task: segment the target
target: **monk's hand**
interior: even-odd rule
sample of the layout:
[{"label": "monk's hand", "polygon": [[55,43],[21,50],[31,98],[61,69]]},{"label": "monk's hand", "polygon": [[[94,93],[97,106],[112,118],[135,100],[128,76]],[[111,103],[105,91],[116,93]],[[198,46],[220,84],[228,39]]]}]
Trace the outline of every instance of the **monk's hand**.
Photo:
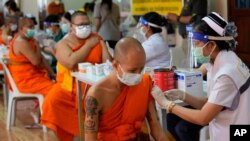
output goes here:
[{"label": "monk's hand", "polygon": [[171,101],[170,101],[167,99],[162,91],[158,86],[154,85],[151,91],[151,94],[156,101],[161,107],[162,108],[166,109],[169,105],[170,103],[171,105]]},{"label": "monk's hand", "polygon": [[181,100],[184,101],[186,96],[186,93],[183,91],[176,89],[170,89],[172,90],[165,91],[164,94],[169,100],[173,101],[177,100]]},{"label": "monk's hand", "polygon": [[99,40],[98,36],[91,36],[91,37],[87,39],[85,45],[86,45],[90,48],[96,47],[94,46],[97,45],[97,42],[98,44],[100,40]]}]

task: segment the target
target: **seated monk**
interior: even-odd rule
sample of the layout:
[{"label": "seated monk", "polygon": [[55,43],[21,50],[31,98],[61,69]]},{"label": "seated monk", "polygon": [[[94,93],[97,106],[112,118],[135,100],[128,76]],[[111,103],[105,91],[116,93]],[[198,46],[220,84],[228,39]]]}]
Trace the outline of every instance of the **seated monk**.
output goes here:
[{"label": "seated monk", "polygon": [[91,28],[90,21],[86,13],[78,11],[72,15],[71,32],[57,44],[56,49],[57,67],[57,82],[55,87],[50,91],[49,95],[45,99],[43,106],[43,110],[44,112],[41,119],[41,123],[45,125],[54,131],[58,137],[60,141],[72,141],[74,136],[79,136],[77,104],[76,88],[76,84],[74,79],[71,75],[71,71],[77,71],[78,63],[85,62],[89,62],[93,64],[105,62],[106,60],[110,58],[107,48],[104,42],[101,37],[96,34],[91,32]]},{"label": "seated monk", "polygon": [[22,18],[19,23],[20,29],[19,27],[19,32],[13,39],[10,43],[9,56],[10,59],[8,63],[9,70],[19,90],[20,91],[24,93],[38,93],[44,95],[42,96],[46,96],[51,88],[52,88],[53,84],[49,77],[50,76],[54,75],[52,70],[41,54],[40,48],[37,43],[33,38],[35,32],[34,29],[34,23],[32,19],[28,18]]},{"label": "seated monk", "polygon": [[95,85],[90,88],[85,99],[85,110],[86,112],[84,125],[85,133],[85,141],[95,141],[99,140],[104,141],[137,141],[139,140],[144,141],[147,139],[141,139],[140,134],[141,128],[145,118],[147,119],[152,137],[157,141],[165,141],[166,137],[157,118],[157,114],[155,108],[155,103],[151,93],[153,83],[149,75],[142,74],[146,59],[144,49],[138,41],[132,38],[122,38],[117,44],[115,48],[112,73]]}]

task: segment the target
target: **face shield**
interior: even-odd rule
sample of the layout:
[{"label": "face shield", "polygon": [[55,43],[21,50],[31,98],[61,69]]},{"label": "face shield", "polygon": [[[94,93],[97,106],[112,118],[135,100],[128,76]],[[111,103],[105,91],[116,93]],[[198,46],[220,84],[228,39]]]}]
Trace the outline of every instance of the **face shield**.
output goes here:
[{"label": "face shield", "polygon": [[146,34],[144,30],[143,32],[143,28],[144,26],[146,27],[150,26],[155,28],[159,28],[161,29],[162,27],[155,24],[149,22],[145,19],[142,17],[141,16],[136,27],[136,29],[133,35],[133,37],[137,39],[138,41],[142,43],[147,40],[146,36],[145,36]]},{"label": "face shield", "polygon": [[212,50],[208,56],[204,56],[203,49],[204,48],[207,46],[210,40],[215,40],[226,41],[234,39],[233,37],[229,36],[212,36],[204,35],[203,33],[197,32],[191,32],[190,34],[192,49],[192,54],[194,61],[194,66],[197,67],[199,63],[200,64],[208,63],[210,61],[210,57],[215,48]]},{"label": "face shield", "polygon": [[148,22],[147,20],[142,17],[141,16],[137,25],[137,28],[139,28],[143,26],[149,26],[157,28],[162,28],[162,27],[157,25],[153,23]]}]

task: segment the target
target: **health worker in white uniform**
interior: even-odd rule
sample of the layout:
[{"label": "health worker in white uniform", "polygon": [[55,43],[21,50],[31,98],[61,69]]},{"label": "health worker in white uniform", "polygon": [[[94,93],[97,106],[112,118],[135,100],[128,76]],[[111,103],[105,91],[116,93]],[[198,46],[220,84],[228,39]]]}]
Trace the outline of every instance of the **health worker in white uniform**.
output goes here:
[{"label": "health worker in white uniform", "polygon": [[167,20],[162,16],[155,12],[149,12],[139,18],[138,26],[137,26],[140,32],[145,38],[146,39],[142,44],[146,54],[146,62],[145,67],[157,68],[158,67],[168,67],[170,64],[170,53],[169,48],[167,43],[161,34],[162,30],[163,27],[167,25]]},{"label": "health worker in white uniform", "polygon": [[230,137],[230,125],[250,125],[250,76],[249,69],[233,51],[238,43],[234,40],[237,35],[237,27],[232,23],[226,22],[218,13],[212,12],[208,16],[204,17],[200,23],[196,27],[192,37],[195,48],[195,54],[200,57],[204,57],[209,58],[210,62],[207,66],[208,84],[207,90],[208,98],[195,97],[178,89],[170,90],[164,93],[167,95],[168,99],[175,100],[180,99],[198,109],[188,109],[178,105],[173,102],[166,99],[160,94],[154,97],[161,106],[167,109],[167,111],[172,113],[190,122],[201,125],[205,125],[209,124],[210,141],[229,141]]}]

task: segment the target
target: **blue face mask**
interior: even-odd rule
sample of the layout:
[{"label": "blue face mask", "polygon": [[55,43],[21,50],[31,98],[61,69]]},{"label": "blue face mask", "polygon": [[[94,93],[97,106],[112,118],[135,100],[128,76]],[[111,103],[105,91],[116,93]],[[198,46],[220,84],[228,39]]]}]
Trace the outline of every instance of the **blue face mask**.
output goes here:
[{"label": "blue face mask", "polygon": [[54,34],[51,29],[47,28],[46,30],[46,34],[50,39],[50,37],[54,37]]},{"label": "blue face mask", "polygon": [[35,30],[33,29],[28,29],[25,35],[27,38],[33,38],[35,34]]},{"label": "blue face mask", "polygon": [[215,48],[213,48],[213,49],[209,55],[208,56],[204,56],[203,53],[203,48],[207,46],[209,42],[208,42],[201,47],[194,47],[193,50],[194,57],[196,57],[198,63],[205,64],[203,63],[208,63],[209,62],[211,57],[210,57]]},{"label": "blue face mask", "polygon": [[65,23],[60,23],[60,27],[63,33],[66,34],[70,31],[69,25]]}]

